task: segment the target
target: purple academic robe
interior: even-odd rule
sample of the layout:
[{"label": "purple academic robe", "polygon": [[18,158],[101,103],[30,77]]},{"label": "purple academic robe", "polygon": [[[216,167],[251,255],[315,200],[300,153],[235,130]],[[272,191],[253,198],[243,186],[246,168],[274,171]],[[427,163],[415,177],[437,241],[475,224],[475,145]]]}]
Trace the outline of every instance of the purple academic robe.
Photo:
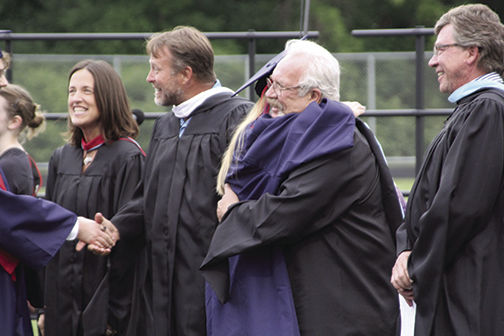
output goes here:
[{"label": "purple academic robe", "polygon": [[[19,259],[20,263],[33,267],[42,267],[53,257],[68,236],[75,223],[77,218],[75,214],[51,202],[24,195],[16,195],[8,191],[0,190],[0,248]],[[26,299],[26,292],[23,273],[19,264],[16,271],[16,282],[11,277],[3,268],[0,268],[0,327],[2,335],[32,335],[32,333]]]}]

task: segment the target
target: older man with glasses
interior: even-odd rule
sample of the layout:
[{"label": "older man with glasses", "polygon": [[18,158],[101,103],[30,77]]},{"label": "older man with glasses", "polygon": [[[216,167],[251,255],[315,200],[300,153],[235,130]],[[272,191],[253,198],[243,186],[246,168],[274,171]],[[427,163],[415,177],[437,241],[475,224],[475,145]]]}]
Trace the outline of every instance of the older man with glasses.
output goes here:
[{"label": "older man with glasses", "polygon": [[[224,163],[218,176],[226,176],[223,196],[218,205],[218,214],[223,220],[217,227],[202,267],[205,276],[214,293],[210,292],[207,298],[207,326],[209,335],[367,335],[394,336],[398,312],[397,297],[389,281],[389,272],[394,262],[394,233],[402,218],[399,203],[391,177],[380,149],[370,130],[354,116],[351,110],[339,101],[339,63],[325,48],[313,42],[294,40],[288,43],[285,54],[271,74],[261,78],[264,95],[237,130],[231,144],[243,143],[229,148],[223,162],[231,162],[226,169]],[[227,161],[228,155],[235,157]]]},{"label": "older man with glasses", "polygon": [[503,229],[504,207],[504,88],[502,76],[504,72],[504,27],[496,13],[483,4],[462,5],[450,10],[439,19],[435,27],[437,37],[429,64],[437,73],[440,91],[449,94],[448,100],[457,105],[440,133],[432,142],[409,197],[405,223],[398,232],[398,256],[391,278],[392,284],[410,305],[416,302],[415,335],[501,335],[504,327],[504,291],[502,285],[504,278],[504,233]]}]

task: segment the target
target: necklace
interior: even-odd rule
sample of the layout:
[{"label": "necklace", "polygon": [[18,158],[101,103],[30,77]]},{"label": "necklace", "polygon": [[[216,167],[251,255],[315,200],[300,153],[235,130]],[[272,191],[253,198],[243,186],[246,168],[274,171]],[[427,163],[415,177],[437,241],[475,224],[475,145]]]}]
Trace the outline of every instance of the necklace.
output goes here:
[{"label": "necklace", "polygon": [[98,149],[100,147],[105,143],[104,138],[100,135],[99,135],[87,143],[82,137],[81,141],[81,149],[82,147],[84,153],[83,164],[84,168],[91,164],[93,160],[95,155],[94,151]]},{"label": "necklace", "polygon": [[87,153],[89,154],[86,154],[83,160],[84,167],[85,166],[86,166],[90,164],[93,160],[93,155],[92,157],[91,153]]}]

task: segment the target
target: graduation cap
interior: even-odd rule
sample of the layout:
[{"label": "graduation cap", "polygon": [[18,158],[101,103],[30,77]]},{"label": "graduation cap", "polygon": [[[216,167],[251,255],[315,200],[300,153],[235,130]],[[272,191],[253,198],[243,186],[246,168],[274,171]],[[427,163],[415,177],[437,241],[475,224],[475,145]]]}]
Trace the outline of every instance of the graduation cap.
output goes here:
[{"label": "graduation cap", "polygon": [[236,90],[233,96],[237,94],[257,81],[255,88],[256,93],[260,96],[262,92],[266,86],[266,78],[270,76],[274,69],[281,59],[283,59],[286,53],[286,50],[284,50],[269,61],[259,70],[243,84],[240,88]]},{"label": "graduation cap", "polygon": [[[266,80],[272,73],[278,63],[284,58],[286,54],[286,50],[285,50],[278,54],[270,60],[260,69],[251,77],[238,89],[234,92],[233,96],[237,95],[237,94],[257,81],[255,88],[257,95],[261,96],[263,91],[266,86]],[[303,40],[307,39],[308,35],[305,35],[299,40]]]}]

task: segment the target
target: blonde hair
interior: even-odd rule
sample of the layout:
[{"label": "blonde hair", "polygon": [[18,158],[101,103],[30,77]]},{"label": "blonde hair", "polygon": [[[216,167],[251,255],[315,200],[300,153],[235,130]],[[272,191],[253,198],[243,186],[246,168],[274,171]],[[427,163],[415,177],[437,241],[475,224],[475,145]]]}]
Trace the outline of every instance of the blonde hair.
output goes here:
[{"label": "blonde hair", "polygon": [[7,104],[6,109],[10,119],[16,116],[20,116],[22,120],[21,127],[19,131],[18,139],[22,144],[26,139],[31,139],[44,130],[45,122],[45,118],[40,109],[40,105],[36,104],[30,94],[23,87],[13,84],[8,84],[8,85],[0,89],[0,96],[6,100]]},{"label": "blonde hair", "polygon": [[220,169],[217,178],[216,190],[219,195],[224,195],[224,185],[230,167],[233,162],[233,159],[239,157],[243,148],[244,133],[247,127],[254,121],[260,117],[263,112],[265,105],[265,99],[261,98],[252,108],[242,122],[238,125],[224,154],[222,160]]}]

